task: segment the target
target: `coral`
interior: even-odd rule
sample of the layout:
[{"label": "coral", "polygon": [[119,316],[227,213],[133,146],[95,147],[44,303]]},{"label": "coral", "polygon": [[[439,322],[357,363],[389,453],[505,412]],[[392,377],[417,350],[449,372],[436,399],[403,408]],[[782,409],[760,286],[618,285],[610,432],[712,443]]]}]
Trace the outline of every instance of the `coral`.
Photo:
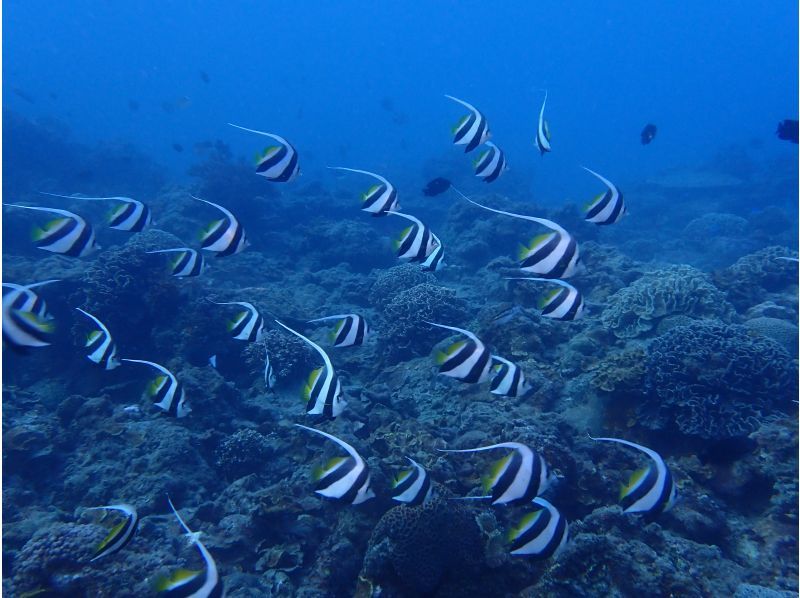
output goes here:
[{"label": "coral", "polygon": [[437,497],[423,505],[412,507],[401,505],[388,510],[374,528],[364,560],[361,576],[373,582],[383,584],[399,584],[408,592],[430,593],[448,583],[475,576],[483,560],[483,543],[479,529],[474,518],[466,508],[443,497]]},{"label": "coral", "polygon": [[260,470],[272,452],[269,442],[262,434],[252,429],[241,429],[220,442],[215,454],[215,464],[228,479],[236,479]]},{"label": "coral", "polygon": [[645,383],[647,396],[639,406],[639,423],[654,429],[675,427],[682,433],[715,440],[743,436],[755,430],[762,419],[786,404],[797,392],[797,368],[784,349],[770,339],[749,334],[746,327],[711,321],[699,321],[687,326],[677,327],[657,338],[648,346]]},{"label": "coral", "polygon": [[712,212],[701,216],[689,222],[684,229],[683,233],[691,242],[701,245],[706,245],[711,238],[724,237],[741,237],[747,232],[749,224],[745,219],[732,214]]},{"label": "coral", "polygon": [[775,341],[791,355],[797,357],[798,347],[798,327],[794,324],[786,320],[769,317],[757,317],[745,321],[744,325],[751,330]]},{"label": "coral", "polygon": [[383,310],[394,297],[401,292],[419,284],[435,282],[435,278],[429,273],[422,271],[417,264],[399,264],[382,272],[377,278],[370,289],[368,297],[370,304],[379,310]]},{"label": "coral", "polygon": [[780,257],[797,257],[797,252],[781,246],[769,246],[739,259],[733,265],[714,273],[714,283],[727,294],[728,299],[737,309],[744,310],[766,299],[766,294],[780,291],[792,284],[797,284],[797,264],[791,261],[776,259]]},{"label": "coral", "polygon": [[289,333],[281,330],[268,330],[264,336],[264,343],[249,343],[244,350],[244,359],[249,369],[263,377],[265,355],[264,350],[265,345],[269,352],[271,363],[278,381],[293,377],[307,375],[312,368],[317,367],[318,356],[315,351],[300,339]]},{"label": "coral", "polygon": [[640,347],[633,348],[609,355],[592,366],[589,370],[592,372],[591,381],[592,386],[598,389],[609,393],[617,391],[634,392],[642,387],[645,372],[644,365],[645,351]]},{"label": "coral", "polygon": [[675,314],[683,314],[695,317],[707,317],[714,316],[726,319],[731,316],[733,311],[721,292],[711,284],[704,273],[687,265],[675,265],[646,274],[627,287],[617,292],[608,299],[609,305],[603,312],[601,317],[602,323],[613,331],[618,338],[633,338],[651,331],[662,317]]}]

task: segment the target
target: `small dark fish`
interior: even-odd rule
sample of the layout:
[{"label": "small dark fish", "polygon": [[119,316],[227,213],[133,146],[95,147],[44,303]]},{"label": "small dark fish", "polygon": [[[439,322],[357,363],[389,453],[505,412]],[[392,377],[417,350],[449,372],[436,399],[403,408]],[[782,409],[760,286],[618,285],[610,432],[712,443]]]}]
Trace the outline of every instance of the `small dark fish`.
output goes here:
[{"label": "small dark fish", "polygon": [[52,92],[52,90],[48,95],[51,100],[56,101],[58,98],[58,96],[56,92]]},{"label": "small dark fish", "polygon": [[130,99],[128,103],[129,110],[133,112],[138,112],[140,105],[138,101]]},{"label": "small dark fish", "polygon": [[641,144],[645,145],[649,144],[655,137],[657,132],[657,128],[654,124],[650,123],[645,126],[641,133]]},{"label": "small dark fish", "polygon": [[200,70],[200,77],[204,83],[208,84],[209,82],[210,84],[210,78],[208,74],[204,71]]},{"label": "small dark fish", "polygon": [[11,90],[13,93],[25,101],[32,104],[36,103],[34,97],[25,91],[17,87],[12,87]]},{"label": "small dark fish", "polygon": [[173,142],[172,147],[175,151],[180,153],[183,152],[184,149],[182,145],[178,143],[174,143]]},{"label": "small dark fish", "polygon": [[776,133],[779,139],[788,141],[798,144],[798,120],[785,119],[779,123]]},{"label": "small dark fish", "polygon": [[451,187],[451,182],[445,178],[437,177],[427,183],[426,187],[423,190],[423,194],[430,197],[442,194]]}]

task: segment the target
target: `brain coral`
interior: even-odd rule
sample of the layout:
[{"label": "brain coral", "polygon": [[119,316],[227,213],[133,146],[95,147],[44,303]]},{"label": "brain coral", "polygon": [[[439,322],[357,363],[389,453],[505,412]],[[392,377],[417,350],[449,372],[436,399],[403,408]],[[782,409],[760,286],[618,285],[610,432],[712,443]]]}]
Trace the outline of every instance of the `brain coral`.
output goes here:
[{"label": "brain coral", "polygon": [[430,274],[421,270],[418,265],[408,263],[395,266],[381,273],[375,281],[369,293],[369,303],[378,309],[383,310],[390,301],[399,293],[419,284],[435,282],[435,278]]},{"label": "brain coral", "polygon": [[797,252],[784,247],[776,246],[770,246],[738,259],[734,264],[722,270],[715,272],[714,281],[718,287],[726,292],[729,300],[739,309],[746,309],[764,300],[767,293],[780,291],[789,285],[797,282],[797,263],[776,258],[781,257],[797,257]]},{"label": "brain coral", "polygon": [[717,321],[697,321],[687,326],[675,327],[649,344],[645,367],[645,386],[647,393],[638,410],[640,424],[654,429],[675,428],[682,433],[709,439],[721,439],[747,435],[757,428],[764,417],[786,408],[797,393],[797,366],[782,347],[770,339],[749,333],[744,326],[726,325]]},{"label": "brain coral", "polygon": [[705,317],[714,316],[725,320],[732,315],[733,311],[731,307],[725,300],[723,293],[710,283],[706,274],[688,265],[675,265],[648,273],[631,284],[617,292],[608,299],[608,307],[602,312],[601,321],[619,338],[633,338],[651,331],[665,315],[683,314],[695,317]]}]

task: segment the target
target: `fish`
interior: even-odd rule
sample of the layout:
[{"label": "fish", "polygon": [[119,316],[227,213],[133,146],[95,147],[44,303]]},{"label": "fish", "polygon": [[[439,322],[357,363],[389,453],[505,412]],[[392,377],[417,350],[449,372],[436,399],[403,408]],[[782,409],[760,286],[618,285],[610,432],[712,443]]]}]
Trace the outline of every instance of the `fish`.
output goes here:
[{"label": "fish", "polygon": [[447,179],[441,177],[437,177],[428,182],[426,186],[421,192],[426,196],[431,197],[439,195],[443,193],[449,189],[452,183]]},{"label": "fish", "polygon": [[434,248],[425,259],[421,262],[420,266],[423,271],[428,271],[433,272],[438,271],[446,265],[444,261],[444,250],[443,245],[438,236],[431,232],[432,239]]},{"label": "fish", "polygon": [[490,495],[478,497],[468,497],[475,499],[491,499],[491,505],[510,505],[521,504],[529,502],[545,491],[552,483],[554,476],[549,472],[546,462],[536,451],[524,444],[516,442],[505,442],[472,449],[436,449],[441,452],[458,453],[465,453],[507,448],[513,451],[495,463],[488,474],[483,480],[484,491],[492,491]]},{"label": "fish", "polygon": [[95,234],[90,224],[80,216],[69,211],[58,209],[33,206],[25,206],[14,204],[2,204],[6,206],[53,213],[62,217],[49,222],[44,228],[35,228],[33,234],[34,244],[40,249],[73,257],[86,257],[102,247],[96,242]]},{"label": "fish", "polygon": [[338,166],[328,166],[329,169],[360,173],[373,177],[379,181],[379,184],[374,185],[361,195],[363,203],[361,209],[369,213],[374,217],[380,217],[391,211],[395,211],[400,209],[397,190],[387,179],[380,175],[368,171]]},{"label": "fish", "polygon": [[362,345],[369,336],[369,328],[365,319],[361,316],[357,314],[341,314],[310,320],[307,323],[315,323],[333,320],[340,320],[330,335],[334,347],[347,347],[351,346]]},{"label": "fish", "polygon": [[434,249],[432,233],[427,226],[414,216],[400,212],[390,211],[386,213],[401,217],[412,222],[412,225],[406,228],[401,232],[400,236],[394,243],[398,258],[412,262],[424,262]]},{"label": "fish", "polygon": [[409,457],[405,458],[411,463],[412,467],[399,473],[394,479],[392,483],[392,500],[413,506],[417,506],[426,503],[432,496],[433,490],[430,477],[427,471],[419,464]]},{"label": "fish", "polygon": [[551,136],[548,123],[544,118],[544,112],[547,99],[547,92],[545,91],[544,99],[540,111],[538,120],[537,133],[535,140],[536,145],[542,156],[551,151],[551,147],[550,142]]},{"label": "fish", "polygon": [[109,533],[100,543],[97,547],[93,557],[89,560],[92,562],[115,553],[124,548],[132,540],[138,529],[139,519],[137,509],[133,506],[129,504],[116,504],[97,507],[91,507],[86,510],[91,511],[97,510],[110,511],[118,511],[124,515],[124,519],[112,527]]},{"label": "fish", "polygon": [[201,70],[199,74],[202,81],[207,84],[210,83],[210,78],[208,74],[205,71]]},{"label": "fish", "polygon": [[41,308],[38,312],[31,309],[22,309],[18,306],[30,303],[30,298],[27,292],[28,287],[3,283],[3,287],[12,288],[2,296],[2,338],[13,349],[22,351],[29,347],[42,347],[50,345],[54,328],[53,321],[41,315]]},{"label": "fish", "polygon": [[457,332],[467,336],[467,340],[458,341],[443,351],[436,354],[436,362],[439,366],[439,373],[466,383],[481,383],[487,379],[491,368],[491,355],[489,351],[476,335],[469,331],[459,328],[425,321],[429,325]]},{"label": "fish", "polygon": [[356,505],[358,505],[376,496],[370,487],[370,474],[368,466],[363,459],[351,445],[332,435],[317,429],[298,424],[293,424],[298,427],[323,436],[336,443],[348,453],[349,457],[339,457],[332,459],[323,467],[315,468],[313,476],[316,483],[314,491],[324,497]]},{"label": "fish", "polygon": [[47,308],[45,300],[31,289],[43,286],[60,281],[60,279],[52,279],[28,285],[20,285],[13,283],[2,283],[2,287],[16,291],[15,298],[10,308],[23,311],[31,312],[43,320],[51,320],[52,316],[47,312]]},{"label": "fish", "polygon": [[117,357],[117,347],[113,340],[109,331],[105,325],[97,318],[88,312],[80,308],[74,308],[89,318],[99,327],[99,330],[94,330],[88,335],[85,347],[89,349],[87,357],[89,360],[101,366],[106,370],[112,370],[122,364]]},{"label": "fish", "polygon": [[265,356],[264,379],[265,383],[268,389],[273,389],[276,384],[276,376],[273,366],[272,368],[269,352],[267,351],[265,345]]},{"label": "fish", "polygon": [[595,197],[592,201],[587,204],[586,209],[585,220],[598,225],[609,225],[619,222],[627,212],[624,200],[623,195],[613,183],[601,175],[586,167],[581,167],[585,170],[597,178],[607,186],[607,191]]},{"label": "fish", "polygon": [[148,393],[152,398],[154,405],[169,415],[174,417],[181,418],[187,416],[191,410],[190,406],[186,403],[185,390],[182,385],[171,372],[162,366],[156,363],[143,360],[123,358],[121,361],[148,365],[160,371],[163,375],[158,377],[152,381],[148,389]]},{"label": "fish", "polygon": [[210,366],[215,369],[217,368],[217,355],[215,354],[210,356],[208,361]]},{"label": "fish", "polygon": [[215,561],[200,539],[200,533],[193,532],[181,517],[172,502],[168,497],[170,507],[181,526],[185,531],[190,543],[197,548],[204,562],[204,570],[194,571],[183,569],[176,570],[172,575],[159,578],[155,583],[155,588],[161,596],[173,598],[183,597],[198,598],[222,598],[225,594],[224,583],[219,574]]},{"label": "fish", "polygon": [[485,145],[489,148],[482,153],[474,162],[475,176],[482,178],[484,182],[489,183],[495,181],[501,174],[507,170],[507,163],[504,153],[494,143],[487,141]]},{"label": "fish", "polygon": [[472,151],[480,145],[488,140],[491,135],[487,121],[483,114],[476,108],[470,104],[453,96],[445,94],[445,97],[454,101],[469,109],[470,113],[462,118],[452,129],[454,136],[454,145],[465,145],[465,153]]},{"label": "fish", "polygon": [[245,311],[238,313],[234,320],[228,322],[227,327],[234,339],[252,342],[262,342],[265,331],[265,321],[253,304],[248,302],[220,302],[210,301],[217,305],[236,305],[244,307]]},{"label": "fish", "polygon": [[645,126],[641,132],[641,144],[645,145],[649,144],[655,137],[657,132],[657,128],[655,124],[650,123]]},{"label": "fish", "polygon": [[347,403],[342,397],[341,383],[326,352],[318,345],[306,337],[275,319],[276,323],[304,341],[317,351],[324,361],[324,367],[313,370],[303,391],[303,396],[307,402],[306,413],[312,415],[322,415],[331,419],[337,417],[344,409]]},{"label": "fish", "polygon": [[550,502],[543,498],[537,497],[531,503],[542,508],[524,515],[517,526],[509,531],[508,538],[510,545],[510,554],[517,556],[528,556],[540,559],[545,559],[558,556],[568,542],[569,536],[568,522]]},{"label": "fish", "polygon": [[800,262],[800,259],[795,257],[785,256],[779,256],[775,258],[777,260],[781,260],[788,261],[796,263]]},{"label": "fish", "polygon": [[176,248],[150,251],[146,252],[147,254],[174,253],[178,254],[170,263],[170,271],[172,276],[177,277],[193,277],[201,275],[205,271],[206,265],[204,258],[197,250],[186,247]]},{"label": "fish", "polygon": [[591,440],[614,442],[634,448],[646,454],[654,462],[649,467],[638,470],[631,477],[627,485],[622,486],[620,492],[620,499],[624,513],[642,513],[646,515],[653,516],[663,513],[671,509],[675,502],[677,494],[677,489],[671,471],[659,454],[651,449],[627,440],[603,437],[595,438],[590,436]]},{"label": "fish", "polygon": [[585,310],[585,303],[582,294],[572,285],[559,279],[530,277],[507,277],[506,280],[522,280],[546,282],[558,285],[562,288],[552,290],[541,298],[539,304],[541,316],[563,321],[573,321],[581,318]]},{"label": "fish", "polygon": [[516,364],[499,356],[492,355],[492,359],[499,362],[491,368],[494,374],[490,387],[490,392],[497,395],[511,397],[517,397],[522,396],[531,390],[532,386],[527,382],[524,374],[521,368]]},{"label": "fish", "polygon": [[234,215],[227,209],[217,204],[191,195],[193,199],[212,205],[224,214],[225,218],[211,222],[205,230],[201,231],[200,237],[201,241],[201,249],[208,251],[216,252],[216,257],[223,257],[240,253],[249,245],[244,229]]},{"label": "fish", "polygon": [[91,197],[79,195],[68,195],[40,192],[41,194],[56,197],[71,199],[92,201],[115,200],[121,202],[119,206],[113,210],[109,218],[109,227],[113,229],[131,232],[140,232],[152,222],[152,214],[150,208],[142,202],[128,197],[119,196],[99,197]]},{"label": "fish", "polygon": [[228,123],[231,127],[265,136],[277,141],[280,145],[266,148],[263,153],[257,154],[256,159],[256,174],[263,176],[271,182],[292,182],[300,175],[299,156],[294,146],[281,136],[275,134],[243,127],[232,123]]},{"label": "fish", "polygon": [[519,268],[524,272],[529,272],[545,278],[569,278],[577,272],[580,256],[579,248],[576,241],[564,228],[552,221],[546,219],[512,213],[487,207],[472,200],[457,189],[453,187],[455,191],[470,203],[489,211],[539,223],[554,231],[534,237],[529,246],[521,246],[518,256],[520,260]]},{"label": "fish", "polygon": [[184,149],[182,145],[178,143],[174,143],[170,146],[174,149],[173,150],[179,153],[182,153]]},{"label": "fish", "polygon": [[789,141],[797,144],[799,135],[799,126],[797,120],[785,119],[778,124],[776,134],[779,139]]}]

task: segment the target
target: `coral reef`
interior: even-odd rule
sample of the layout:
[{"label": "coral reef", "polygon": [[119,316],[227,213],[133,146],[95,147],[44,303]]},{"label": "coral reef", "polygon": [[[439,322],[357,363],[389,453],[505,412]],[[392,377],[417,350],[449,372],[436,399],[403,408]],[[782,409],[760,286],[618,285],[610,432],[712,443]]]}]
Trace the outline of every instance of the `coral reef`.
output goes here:
[{"label": "coral reef", "polygon": [[798,348],[798,327],[791,322],[782,319],[761,316],[744,321],[744,326],[758,334],[760,334],[775,341],[791,355],[797,358]]},{"label": "coral reef", "polygon": [[233,480],[261,469],[272,452],[272,448],[266,438],[256,430],[250,429],[242,429],[222,440],[215,452],[215,464],[227,478]]},{"label": "coral reef", "polygon": [[713,278],[715,285],[726,292],[728,300],[738,309],[742,311],[768,298],[768,294],[778,292],[797,282],[797,263],[779,259],[779,257],[797,257],[797,252],[788,248],[772,245],[740,258],[732,265],[714,273]]},{"label": "coral reef", "polygon": [[435,283],[436,279],[431,274],[424,271],[416,264],[407,263],[394,266],[380,273],[375,280],[369,292],[368,297],[370,304],[380,310],[384,309],[397,294],[419,284],[428,283]]}]

